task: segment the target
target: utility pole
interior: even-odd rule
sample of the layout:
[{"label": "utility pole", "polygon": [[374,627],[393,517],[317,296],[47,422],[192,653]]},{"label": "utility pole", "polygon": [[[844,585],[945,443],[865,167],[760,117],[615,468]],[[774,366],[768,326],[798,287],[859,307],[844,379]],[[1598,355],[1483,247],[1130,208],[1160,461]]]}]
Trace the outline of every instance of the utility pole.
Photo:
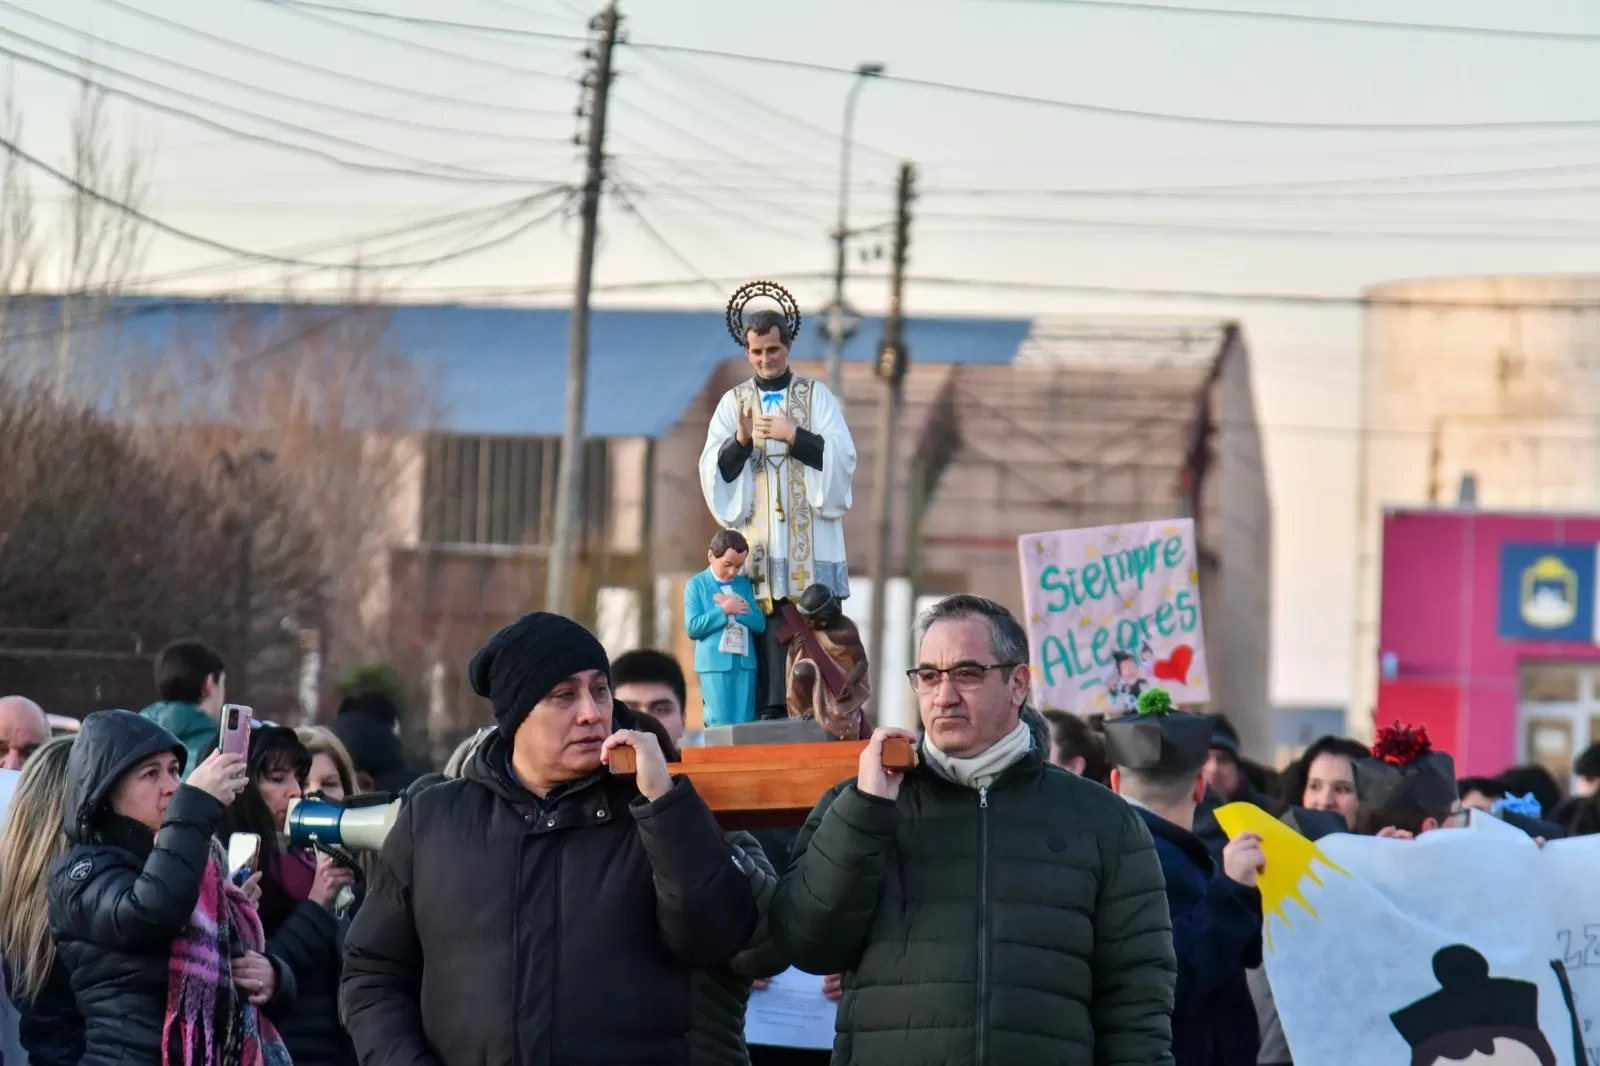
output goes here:
[{"label": "utility pole", "polygon": [[859,327],[845,304],[845,285],[847,269],[848,240],[852,234],[848,225],[848,214],[854,119],[859,95],[867,80],[881,76],[885,69],[883,63],[862,63],[857,66],[855,80],[847,96],[841,135],[840,182],[837,223],[832,234],[835,246],[835,262],[833,298],[825,321],[829,346],[827,365],[829,388],[842,406],[844,396],[842,363],[844,346]]},{"label": "utility pole", "polygon": [[594,58],[594,69],[585,76],[585,87],[591,96],[588,104],[587,167],[581,210],[582,228],[573,306],[571,314],[564,431],[560,450],[553,536],[547,560],[546,610],[569,616],[573,615],[573,570],[576,565],[576,545],[581,494],[579,488],[583,465],[584,438],[583,427],[589,342],[589,316],[599,208],[605,167],[604,144],[613,55],[620,19],[613,1],[590,24],[598,36],[597,45],[585,56]]},{"label": "utility pole", "polygon": [[[903,289],[909,242],[910,212],[915,174],[911,163],[902,163],[898,185],[890,302],[876,371],[883,383],[879,418],[877,424],[874,521],[875,536],[872,560],[872,620],[868,656],[872,671],[881,671],[887,619],[887,584],[892,561],[892,522],[894,466],[893,452],[904,377],[909,367],[910,353],[903,341]],[[887,717],[887,707],[880,701],[875,724],[905,726],[899,706]],[[888,688],[881,673],[874,675],[874,691],[882,702]]]}]

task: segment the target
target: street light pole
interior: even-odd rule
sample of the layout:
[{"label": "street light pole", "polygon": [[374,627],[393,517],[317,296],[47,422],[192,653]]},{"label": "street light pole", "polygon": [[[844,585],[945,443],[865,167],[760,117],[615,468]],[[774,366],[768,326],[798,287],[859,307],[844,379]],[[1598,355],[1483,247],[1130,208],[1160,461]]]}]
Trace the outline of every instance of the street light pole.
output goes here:
[{"label": "street light pole", "polygon": [[856,77],[847,96],[841,138],[840,186],[837,224],[833,232],[835,247],[835,267],[833,300],[829,310],[829,338],[828,375],[830,391],[843,402],[842,362],[843,348],[846,340],[844,290],[847,264],[848,210],[855,111],[860,91],[869,79],[881,75],[886,67],[880,63],[861,63],[856,70]]}]

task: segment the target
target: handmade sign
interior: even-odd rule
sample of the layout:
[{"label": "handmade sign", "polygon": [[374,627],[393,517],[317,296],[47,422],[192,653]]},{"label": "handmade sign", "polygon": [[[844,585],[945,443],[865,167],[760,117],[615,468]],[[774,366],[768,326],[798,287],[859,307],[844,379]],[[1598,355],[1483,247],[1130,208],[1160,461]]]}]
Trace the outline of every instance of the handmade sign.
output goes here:
[{"label": "handmade sign", "polygon": [[1344,1066],[1355,1063],[1443,1066],[1469,1061],[1479,1066],[1591,1066],[1600,1060],[1600,1032],[1593,1024],[1600,1015],[1600,908],[1591,887],[1600,875],[1600,838],[1554,841],[1544,846],[1491,816],[1474,814],[1470,828],[1437,830],[1407,841],[1335,833],[1314,844],[1251,804],[1234,803],[1217,810],[1218,823],[1232,836],[1245,831],[1262,834],[1266,866],[1259,880],[1265,917],[1265,964],[1283,1030],[1296,1066]]},{"label": "handmade sign", "polygon": [[1210,694],[1200,609],[1198,560],[1192,519],[1172,520],[1024,535],[1019,543],[1036,706],[1082,714],[1115,714],[1136,709],[1138,695],[1147,687],[1162,687],[1179,706],[1208,702]]}]

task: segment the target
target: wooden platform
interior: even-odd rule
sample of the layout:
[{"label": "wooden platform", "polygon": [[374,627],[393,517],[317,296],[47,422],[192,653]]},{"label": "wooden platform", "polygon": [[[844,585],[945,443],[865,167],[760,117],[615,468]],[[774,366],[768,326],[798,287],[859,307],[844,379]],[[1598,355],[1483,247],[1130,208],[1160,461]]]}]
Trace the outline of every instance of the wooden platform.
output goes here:
[{"label": "wooden platform", "polygon": [[687,774],[725,829],[755,829],[800,826],[820,798],[833,786],[856,775],[861,753],[867,742],[834,742],[728,746],[684,749],[681,763],[669,764],[669,772]]}]

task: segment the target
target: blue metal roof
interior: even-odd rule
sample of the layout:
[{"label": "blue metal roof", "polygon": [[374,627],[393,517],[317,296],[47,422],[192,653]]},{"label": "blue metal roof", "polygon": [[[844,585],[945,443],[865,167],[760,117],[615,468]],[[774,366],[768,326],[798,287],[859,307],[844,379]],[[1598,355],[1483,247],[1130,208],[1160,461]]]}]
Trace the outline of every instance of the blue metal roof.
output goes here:
[{"label": "blue metal roof", "polygon": [[[564,420],[569,313],[568,309],[455,305],[396,305],[349,313],[388,316],[381,343],[404,354],[441,386],[439,430],[467,434],[540,436],[560,434]],[[586,433],[593,437],[658,437],[670,430],[721,362],[742,354],[726,332],[721,311],[607,310],[592,311]],[[203,357],[246,323],[264,331],[309,311],[321,317],[342,312],[340,305],[291,305],[132,297],[120,300],[97,346],[102,357],[117,361],[158,358],[161,351],[177,344]],[[906,324],[906,340],[916,361],[939,364],[1009,364],[1030,332],[1030,319],[972,318],[914,318]],[[844,353],[849,362],[872,360],[882,334],[882,319],[867,319]],[[823,359],[827,350],[814,319],[806,320],[793,354],[797,360]],[[281,331],[265,335],[264,345],[284,339]]]}]

